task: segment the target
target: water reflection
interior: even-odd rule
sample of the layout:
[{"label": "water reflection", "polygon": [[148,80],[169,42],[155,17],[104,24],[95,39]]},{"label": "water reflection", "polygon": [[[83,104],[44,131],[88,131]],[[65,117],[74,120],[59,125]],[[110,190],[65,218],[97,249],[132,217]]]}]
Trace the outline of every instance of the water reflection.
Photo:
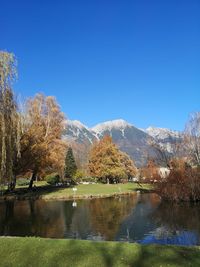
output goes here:
[{"label": "water reflection", "polygon": [[198,204],[184,203],[178,204],[174,203],[162,202],[159,206],[155,211],[155,212],[151,214],[151,220],[155,221],[159,227],[141,241],[141,242],[146,244],[150,243],[169,244],[192,245],[196,245],[200,244],[200,227],[199,223],[200,217],[200,206],[198,202]]},{"label": "water reflection", "polygon": [[90,210],[90,215],[92,226],[93,229],[106,240],[114,240],[116,235],[119,230],[121,224],[130,213],[132,209],[134,209],[137,202],[137,198],[136,197],[132,195],[132,196],[124,198],[123,199],[119,198],[114,200],[114,202],[112,198],[107,199],[106,201],[102,201],[102,199],[98,199],[91,201],[89,206]]},{"label": "water reflection", "polygon": [[96,240],[113,240],[135,242],[135,241],[147,244],[149,243],[172,244],[195,245],[200,244],[199,235],[200,237],[200,205],[186,205],[185,203],[181,205],[172,205],[169,203],[161,203],[159,197],[155,194],[136,194],[129,196],[125,196],[118,198],[95,199],[87,200],[77,200],[75,206],[73,201],[54,201],[46,202],[41,200],[31,201],[16,201],[14,202],[8,201],[0,203],[0,235],[23,236],[36,236],[56,238],[72,238]]}]

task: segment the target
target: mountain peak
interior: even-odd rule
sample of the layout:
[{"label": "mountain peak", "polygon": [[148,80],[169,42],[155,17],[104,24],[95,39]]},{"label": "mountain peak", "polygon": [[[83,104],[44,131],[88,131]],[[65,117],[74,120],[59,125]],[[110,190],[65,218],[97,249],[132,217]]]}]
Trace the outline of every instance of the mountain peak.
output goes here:
[{"label": "mountain peak", "polygon": [[84,125],[84,124],[77,120],[66,120],[66,124],[67,126],[76,127],[81,129],[85,128],[88,129],[88,127]]},{"label": "mountain peak", "polygon": [[164,139],[169,137],[170,136],[175,137],[173,138],[178,137],[179,137],[179,133],[166,128],[162,128],[150,126],[151,127],[148,127],[145,131],[151,136],[155,138]]},{"label": "mountain peak", "polygon": [[117,120],[108,121],[98,124],[92,128],[92,131],[97,132],[99,133],[104,131],[106,130],[110,130],[114,128],[117,129],[123,129],[127,127],[132,127],[132,125],[126,121],[122,119],[115,119]]}]

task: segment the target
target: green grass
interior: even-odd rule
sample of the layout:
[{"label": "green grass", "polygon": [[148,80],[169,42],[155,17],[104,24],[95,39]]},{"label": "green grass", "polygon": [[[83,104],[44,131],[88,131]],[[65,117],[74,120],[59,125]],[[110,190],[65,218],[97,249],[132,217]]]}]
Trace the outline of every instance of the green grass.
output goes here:
[{"label": "green grass", "polygon": [[[34,185],[39,186],[46,186],[49,184],[45,181],[36,181],[35,180]],[[28,185],[22,185],[24,186],[16,184],[16,189],[24,188],[28,188]],[[0,189],[7,190],[7,186],[2,186],[2,188]]]},{"label": "green grass", "polygon": [[[33,185],[38,186],[46,186],[49,184],[45,181],[34,181]],[[29,186],[26,185],[22,186],[20,185],[16,185],[16,188],[26,188]]]},{"label": "green grass", "polygon": [[0,238],[0,266],[17,267],[17,266],[24,267],[44,267],[48,266],[71,267],[126,267],[124,266],[142,267],[200,267],[200,251],[199,247],[182,247],[174,246],[144,245],[115,242],[98,242],[75,240],[65,240],[32,238]]},{"label": "green grass", "polygon": [[76,197],[77,198],[81,198],[86,197],[84,198],[91,197],[100,197],[105,196],[103,197],[114,195],[119,193],[124,194],[133,192],[137,190],[147,190],[153,188],[148,184],[142,184],[142,188],[136,183],[128,183],[124,184],[81,184],[77,186],[75,186],[77,189],[75,195],[72,188],[63,188],[53,192],[48,193],[48,192],[43,195],[42,198],[47,200],[48,199],[60,199]]},{"label": "green grass", "polygon": [[58,187],[49,185],[44,181],[40,181],[33,184],[37,186],[32,188],[34,189],[29,191],[28,186],[22,186],[18,187],[12,192],[6,192],[0,195],[0,199],[36,199],[41,198],[47,200],[53,200],[78,198],[79,199],[95,197],[106,197],[113,196],[119,194],[127,194],[136,192],[138,190],[145,192],[148,192],[153,189],[153,186],[148,184],[143,184],[142,183],[140,187],[137,183],[115,184],[82,184],[75,186],[78,189],[74,195],[73,187]]}]

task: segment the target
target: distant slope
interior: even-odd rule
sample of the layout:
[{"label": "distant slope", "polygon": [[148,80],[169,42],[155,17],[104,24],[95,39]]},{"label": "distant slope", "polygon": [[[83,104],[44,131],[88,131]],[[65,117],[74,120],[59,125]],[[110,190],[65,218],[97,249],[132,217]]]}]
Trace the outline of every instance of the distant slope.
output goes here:
[{"label": "distant slope", "polygon": [[174,143],[179,143],[182,139],[181,135],[179,132],[170,130],[166,128],[159,128],[153,127],[149,127],[146,129],[146,133],[147,133],[154,138],[155,141],[160,144],[160,146],[164,148],[164,149],[170,153],[172,153],[173,152],[172,145],[176,144]]},{"label": "distant slope", "polygon": [[68,144],[72,147],[77,163],[79,167],[84,168],[85,164],[86,164],[88,159],[88,154],[91,146],[96,140],[97,142],[97,137],[92,133],[93,132],[80,122],[75,120],[76,121],[67,120],[65,124],[65,128],[63,136],[66,140]]}]

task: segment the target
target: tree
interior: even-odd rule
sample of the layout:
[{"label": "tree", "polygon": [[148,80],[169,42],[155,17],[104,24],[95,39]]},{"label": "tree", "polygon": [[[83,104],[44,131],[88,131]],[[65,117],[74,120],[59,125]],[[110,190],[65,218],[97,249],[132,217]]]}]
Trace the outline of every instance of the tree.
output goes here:
[{"label": "tree", "polygon": [[51,172],[57,171],[61,173],[64,168],[64,156],[66,148],[66,144],[62,139],[62,135],[64,127],[64,116],[59,107],[54,97],[49,96],[47,97],[41,94],[37,94],[34,98],[29,99],[26,103],[26,107],[23,116],[23,131],[21,139],[21,157],[16,164],[16,173],[18,174],[23,173],[28,171],[33,173],[32,174],[29,187],[31,188],[36,177],[39,173],[40,175],[44,172],[50,173]]},{"label": "tree", "polygon": [[[149,159],[145,167],[141,168],[140,174],[141,178],[145,179],[146,182],[153,182],[155,179],[156,181],[160,180],[159,170],[159,166],[157,164],[156,166],[155,160],[151,159],[150,161]],[[169,162],[168,163],[169,165]]]},{"label": "tree", "polygon": [[176,158],[178,159],[173,159],[170,164],[171,165],[171,169],[169,174],[162,180],[157,184],[156,189],[158,193],[162,197],[169,200],[176,201],[199,201],[200,199],[200,178],[199,180],[200,175],[199,168],[194,167],[193,169],[185,158],[179,159],[181,158]]},{"label": "tree", "polygon": [[65,177],[68,178],[73,178],[76,173],[77,169],[77,167],[76,162],[74,157],[72,148],[70,146],[67,151],[66,157],[65,160]]},{"label": "tree", "polygon": [[[102,140],[99,141],[99,143],[95,144],[91,150],[90,154],[88,167],[91,175],[95,177],[100,181],[109,183],[114,181],[118,182],[123,179],[128,179],[128,176],[133,174],[133,170],[136,169],[130,159],[125,153],[122,153],[112,141],[112,138],[109,136],[104,136]],[[131,162],[133,166],[130,172],[130,167]],[[129,166],[129,168],[126,167]]]},{"label": "tree", "polygon": [[15,159],[20,157],[20,118],[19,114],[17,110],[17,105],[14,99],[14,94],[12,89],[12,85],[15,80],[17,76],[16,64],[17,64],[15,56],[13,54],[1,51],[0,54],[0,181],[1,185],[6,182],[9,184],[15,182],[14,169],[13,171]]},{"label": "tree", "polygon": [[128,177],[128,179],[129,179],[137,175],[138,173],[138,171],[135,165],[134,164],[133,160],[125,153],[120,151],[120,155],[121,159],[120,159],[125,169],[126,173]]},{"label": "tree", "polygon": [[190,159],[194,165],[196,165],[200,166],[200,112],[196,112],[191,114],[185,128],[185,143],[187,154],[188,154]]}]

